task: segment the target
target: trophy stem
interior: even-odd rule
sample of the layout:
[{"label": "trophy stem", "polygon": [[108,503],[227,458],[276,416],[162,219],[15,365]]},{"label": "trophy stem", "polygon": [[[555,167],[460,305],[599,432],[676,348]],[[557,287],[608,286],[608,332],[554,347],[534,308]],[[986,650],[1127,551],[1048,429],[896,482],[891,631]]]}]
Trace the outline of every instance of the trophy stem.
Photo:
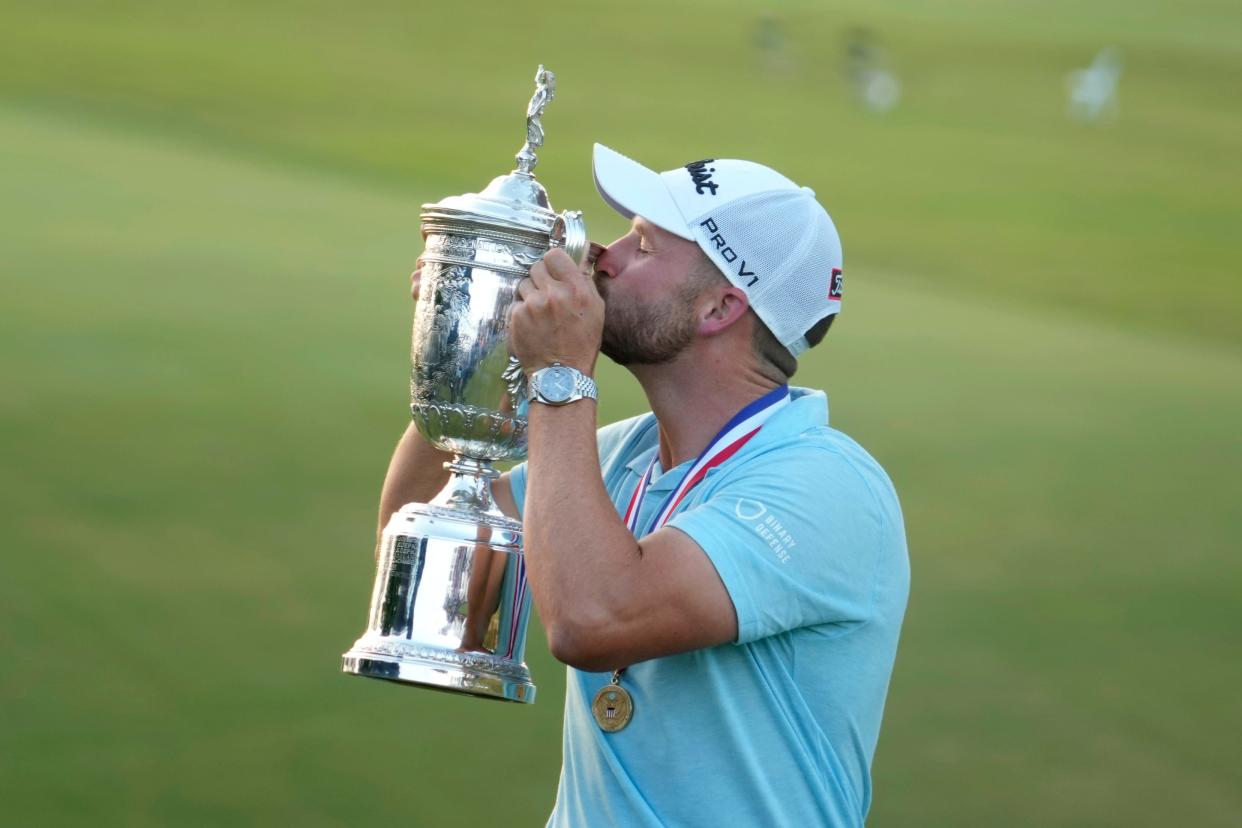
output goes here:
[{"label": "trophy stem", "polygon": [[449,482],[432,503],[471,513],[497,515],[501,514],[492,497],[491,483],[501,475],[488,461],[456,455],[453,460],[445,462],[444,466],[451,474]]}]

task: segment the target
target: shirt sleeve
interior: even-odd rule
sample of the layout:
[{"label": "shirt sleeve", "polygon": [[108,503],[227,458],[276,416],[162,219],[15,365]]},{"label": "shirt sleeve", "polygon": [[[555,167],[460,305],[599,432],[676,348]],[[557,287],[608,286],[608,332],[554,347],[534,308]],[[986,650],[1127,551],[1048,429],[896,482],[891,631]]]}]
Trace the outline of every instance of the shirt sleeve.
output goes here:
[{"label": "shirt sleeve", "polygon": [[511,493],[514,499],[519,516],[524,513],[524,501],[527,473],[527,463],[524,461],[512,467],[508,473]]},{"label": "shirt sleeve", "polygon": [[[607,467],[622,448],[642,427],[645,420],[650,419],[651,415],[647,414],[612,423],[597,430],[597,447],[602,466]],[[526,462],[521,462],[508,471],[511,491],[517,507],[519,515],[524,513],[524,501],[528,470]]]},{"label": "shirt sleeve", "polygon": [[873,614],[878,563],[885,550],[884,511],[869,484],[847,458],[827,447],[799,445],[768,452],[707,478],[703,500],[675,516],[667,523],[691,537],[708,555],[730,594],[738,619],[738,643],[745,643],[800,627],[832,624],[844,631],[867,620]]}]

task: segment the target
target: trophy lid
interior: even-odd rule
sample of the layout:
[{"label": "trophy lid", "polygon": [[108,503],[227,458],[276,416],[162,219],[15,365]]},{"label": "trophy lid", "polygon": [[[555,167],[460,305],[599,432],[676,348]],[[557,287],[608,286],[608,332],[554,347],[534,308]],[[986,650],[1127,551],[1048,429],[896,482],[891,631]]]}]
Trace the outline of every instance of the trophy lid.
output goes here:
[{"label": "trophy lid", "polygon": [[423,205],[423,219],[432,218],[475,222],[515,229],[549,233],[556,219],[544,187],[535,179],[532,171],[538,161],[534,151],[543,145],[544,134],[540,118],[548,103],[555,97],[555,75],[540,65],[535,76],[536,90],[527,107],[527,141],[516,156],[517,169],[508,174],[494,178],[482,192],[450,196],[436,203]]}]

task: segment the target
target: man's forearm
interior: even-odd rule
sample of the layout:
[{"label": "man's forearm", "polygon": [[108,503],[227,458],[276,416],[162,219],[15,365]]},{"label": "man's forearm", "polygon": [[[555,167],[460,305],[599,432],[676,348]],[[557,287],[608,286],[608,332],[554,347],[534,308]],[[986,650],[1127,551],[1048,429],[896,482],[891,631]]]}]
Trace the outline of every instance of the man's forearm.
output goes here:
[{"label": "man's forearm", "polygon": [[427,502],[439,492],[447,482],[449,474],[443,467],[444,462],[452,458],[451,454],[438,450],[427,442],[418,431],[414,424],[410,423],[395,449],[383,484],[378,515],[378,528],[381,533],[393,513],[409,502]]},{"label": "man's forearm", "polygon": [[572,661],[585,643],[581,639],[617,611],[612,602],[623,600],[634,576],[634,566],[640,554],[639,545],[616,512],[601,479],[595,433],[595,404],[583,401],[560,408],[532,404],[529,425],[528,483],[523,514],[528,577],[553,653],[563,661]]}]

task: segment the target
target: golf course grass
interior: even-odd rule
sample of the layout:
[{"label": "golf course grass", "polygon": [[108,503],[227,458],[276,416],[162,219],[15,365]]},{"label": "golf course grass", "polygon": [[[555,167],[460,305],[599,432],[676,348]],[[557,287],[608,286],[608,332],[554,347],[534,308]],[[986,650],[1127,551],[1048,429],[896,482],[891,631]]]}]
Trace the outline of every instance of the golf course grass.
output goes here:
[{"label": "golf course grass", "polygon": [[[0,302],[0,550],[0,825],[541,825],[555,798],[564,678],[533,625],[528,654],[540,695],[535,706],[500,705],[341,676],[338,657],[362,631],[371,587],[375,504],[388,454],[408,419],[409,271],[419,251],[419,204],[480,187],[510,168],[538,61],[561,75],[538,171],[558,208],[584,208],[593,239],[609,242],[625,225],[593,195],[587,165],[593,139],[662,169],[713,153],[764,159],[815,188],[840,225],[846,248],[846,309],[822,347],[807,354],[795,382],[828,390],[833,424],[862,442],[888,469],[903,500],[913,567],[912,594],[874,769],[873,826],[1234,825],[1242,803],[1236,735],[1242,728],[1241,567],[1242,337],[1235,230],[1242,213],[1237,145],[1242,109],[1225,77],[1242,69],[1242,11],[1203,1],[1174,13],[1154,4],[985,4],[959,0],[872,11],[863,3],[782,6],[790,67],[765,70],[752,54],[757,9],[743,3],[523,9],[485,3],[475,11],[380,3],[349,13],[331,6],[26,7],[1,37],[0,162],[4,302]],[[903,105],[885,117],[856,109],[840,82],[840,38],[848,23],[879,31],[904,82]],[[1111,42],[1128,55],[1120,118],[1112,125],[1078,125],[1064,119],[1064,76]],[[601,365],[601,421],[644,410],[639,388],[615,366]]]}]

